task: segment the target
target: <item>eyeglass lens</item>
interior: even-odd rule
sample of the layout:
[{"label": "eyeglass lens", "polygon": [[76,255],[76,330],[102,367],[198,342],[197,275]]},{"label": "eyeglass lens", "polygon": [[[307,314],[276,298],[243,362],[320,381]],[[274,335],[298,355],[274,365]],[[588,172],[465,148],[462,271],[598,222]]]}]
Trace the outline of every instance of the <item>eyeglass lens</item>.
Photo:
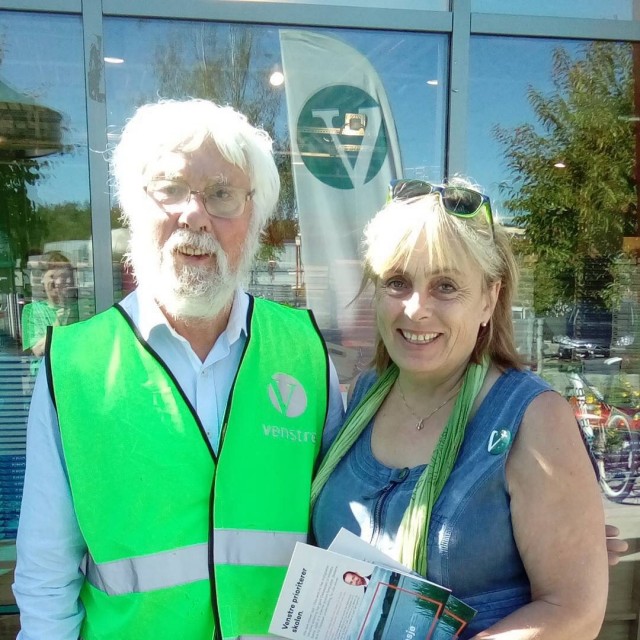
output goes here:
[{"label": "eyeglass lens", "polygon": [[420,180],[399,180],[392,186],[392,197],[396,199],[407,199],[427,195],[435,191],[440,193],[443,205],[449,212],[460,215],[470,215],[477,212],[483,201],[483,196],[478,192],[462,187],[449,186],[441,187],[435,186]]},{"label": "eyeglass lens", "polygon": [[159,204],[164,208],[181,205],[189,201],[192,196],[196,194],[201,196],[206,210],[210,215],[226,217],[232,217],[240,215],[244,209],[245,202],[251,194],[242,189],[223,185],[213,185],[202,191],[194,191],[185,183],[179,181],[165,180],[153,180],[146,186],[146,192]]},{"label": "eyeglass lens", "polygon": [[449,187],[445,187],[441,193],[443,201],[443,206],[448,210],[455,213],[463,215],[469,215],[477,212],[482,203],[483,199],[482,195],[477,192],[465,188]]}]

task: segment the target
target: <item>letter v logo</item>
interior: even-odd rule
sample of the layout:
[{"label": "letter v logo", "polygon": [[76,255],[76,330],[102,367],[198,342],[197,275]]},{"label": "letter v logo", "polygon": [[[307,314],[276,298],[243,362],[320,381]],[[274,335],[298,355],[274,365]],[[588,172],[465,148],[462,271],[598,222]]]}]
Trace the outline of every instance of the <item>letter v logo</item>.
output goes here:
[{"label": "letter v logo", "polygon": [[[311,96],[303,106],[298,117],[296,132],[296,139],[303,164],[314,177],[333,188],[351,190],[359,188],[371,181],[380,171],[388,155],[388,145],[386,127],[381,106],[374,98],[362,89],[349,85],[340,84],[324,87]],[[342,133],[350,115],[363,115],[363,132]]]},{"label": "letter v logo", "polygon": [[368,117],[368,123],[361,144],[361,148],[356,157],[354,166],[352,166],[351,161],[344,149],[344,145],[335,132],[331,129],[333,121],[341,114],[337,109],[317,109],[312,111],[313,117],[321,119],[329,131],[342,166],[354,188],[362,187],[366,183],[369,169],[372,161],[375,145],[381,129],[382,123],[381,111],[379,107],[373,108],[363,108],[359,111]]},{"label": "letter v logo", "polygon": [[283,373],[277,373],[272,376],[268,386],[268,393],[272,404],[278,412],[290,418],[296,417],[300,415],[306,410],[307,404],[307,398],[306,393],[300,382],[293,377]]}]

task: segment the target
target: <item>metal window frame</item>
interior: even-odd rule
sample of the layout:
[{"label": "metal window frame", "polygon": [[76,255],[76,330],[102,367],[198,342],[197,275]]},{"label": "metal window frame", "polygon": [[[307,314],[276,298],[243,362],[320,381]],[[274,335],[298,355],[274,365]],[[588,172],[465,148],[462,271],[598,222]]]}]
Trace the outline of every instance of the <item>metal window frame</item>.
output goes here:
[{"label": "metal window frame", "polygon": [[82,10],[82,0],[0,0],[0,10],[13,10],[25,12],[69,13],[74,13],[79,14]]},{"label": "metal window frame", "polygon": [[[105,99],[100,99],[100,93],[104,94],[104,64],[102,60],[103,26],[105,17],[181,19],[263,24],[384,30],[432,33],[450,34],[450,65],[445,144],[446,170],[448,174],[465,173],[468,118],[469,62],[471,38],[476,35],[640,41],[640,21],[603,20],[478,13],[471,12],[471,0],[451,0],[451,11],[436,11],[423,9],[423,0],[403,0],[403,8],[363,8],[288,1],[266,2],[238,0],[191,0],[187,3],[177,3],[173,0],[0,0],[0,10],[81,15],[85,53],[85,73],[93,250],[96,312],[108,308],[113,302],[113,278],[111,256],[110,199],[108,188],[108,169],[102,152],[107,148],[106,126],[107,118]],[[95,62],[92,70],[91,51],[100,51],[100,68],[96,87]]]}]

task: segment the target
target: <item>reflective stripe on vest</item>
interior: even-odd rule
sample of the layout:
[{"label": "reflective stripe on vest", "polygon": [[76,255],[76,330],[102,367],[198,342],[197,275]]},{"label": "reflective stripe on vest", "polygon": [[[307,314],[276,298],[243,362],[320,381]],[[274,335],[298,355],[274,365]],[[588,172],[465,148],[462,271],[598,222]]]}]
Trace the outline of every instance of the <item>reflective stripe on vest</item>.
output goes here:
[{"label": "reflective stripe on vest", "polygon": [[[208,560],[208,544],[199,544],[149,555],[96,564],[90,555],[86,556],[84,572],[88,581],[96,588],[110,595],[119,595],[146,592],[209,579]],[[288,566],[296,542],[307,542],[307,534],[302,534],[247,530],[225,530],[217,529],[214,534],[215,564],[254,566]]]},{"label": "reflective stripe on vest", "polygon": [[86,578],[94,587],[110,595],[120,595],[150,591],[209,579],[208,562],[208,545],[204,543],[149,555],[96,564],[89,554],[86,558]]},{"label": "reflective stripe on vest", "polygon": [[301,542],[307,542],[307,533],[297,533],[249,530],[227,529],[214,529],[214,556],[216,564],[266,566],[288,566],[296,543]]}]

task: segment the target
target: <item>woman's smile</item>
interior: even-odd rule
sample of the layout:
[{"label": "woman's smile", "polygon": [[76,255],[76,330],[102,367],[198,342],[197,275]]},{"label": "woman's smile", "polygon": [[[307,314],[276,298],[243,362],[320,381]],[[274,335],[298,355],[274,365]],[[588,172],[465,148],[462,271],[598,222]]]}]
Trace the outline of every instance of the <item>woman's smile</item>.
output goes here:
[{"label": "woman's smile", "polygon": [[398,331],[406,341],[412,344],[427,344],[432,342],[441,334],[432,332],[413,332],[401,329],[398,330]]}]

